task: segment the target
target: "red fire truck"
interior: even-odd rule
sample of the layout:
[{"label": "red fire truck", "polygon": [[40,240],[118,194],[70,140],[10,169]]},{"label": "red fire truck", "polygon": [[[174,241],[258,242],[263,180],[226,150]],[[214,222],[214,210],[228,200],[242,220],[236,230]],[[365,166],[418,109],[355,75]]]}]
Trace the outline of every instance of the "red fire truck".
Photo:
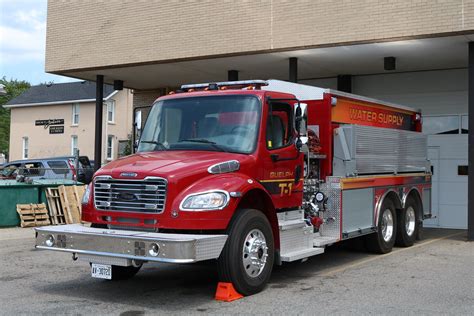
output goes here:
[{"label": "red fire truck", "polygon": [[261,291],[269,279],[274,264],[302,260],[323,253],[326,247],[341,241],[357,237],[363,238],[369,250],[380,253],[389,253],[394,245],[410,247],[420,235],[423,219],[430,217],[431,183],[430,167],[427,158],[427,139],[421,132],[421,114],[411,108],[338,91],[275,80],[244,81],[185,85],[180,90],[157,99],[150,112],[139,141],[136,153],[109,163],[96,173],[83,198],[82,220],[92,225],[77,224],[37,228],[36,248],[73,253],[73,257],[90,263],[93,278],[120,279],[132,277],[145,262],[189,263],[207,260],[217,260],[220,281],[231,283],[240,294],[248,295]]}]

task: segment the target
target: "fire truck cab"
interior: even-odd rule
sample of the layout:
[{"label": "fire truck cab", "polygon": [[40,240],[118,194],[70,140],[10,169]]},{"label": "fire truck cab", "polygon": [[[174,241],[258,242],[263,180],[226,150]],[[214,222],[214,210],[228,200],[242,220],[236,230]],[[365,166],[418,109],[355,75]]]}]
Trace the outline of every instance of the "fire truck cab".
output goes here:
[{"label": "fire truck cab", "polygon": [[326,247],[341,241],[357,237],[363,238],[369,250],[380,253],[389,253],[394,245],[409,247],[420,237],[423,219],[430,217],[431,185],[430,167],[427,158],[427,139],[421,132],[421,113],[410,108],[343,92],[275,80],[244,81],[183,85],[180,91],[158,98],[151,109],[139,141],[136,153],[109,163],[97,171],[83,198],[82,220],[91,226],[76,224],[37,228],[36,248],[73,253],[74,257],[92,264],[92,276],[107,279],[131,278],[146,261],[189,263],[207,260],[217,260],[220,281],[231,282],[239,294],[248,295],[261,291],[270,277],[273,265],[299,260],[323,253]]}]

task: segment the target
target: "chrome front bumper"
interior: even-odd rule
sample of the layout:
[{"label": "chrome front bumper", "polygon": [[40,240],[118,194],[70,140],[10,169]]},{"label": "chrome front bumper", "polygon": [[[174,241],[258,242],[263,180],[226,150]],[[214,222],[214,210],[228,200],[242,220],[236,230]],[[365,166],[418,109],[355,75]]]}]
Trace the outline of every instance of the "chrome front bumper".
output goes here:
[{"label": "chrome front bumper", "polygon": [[[36,248],[73,253],[80,255],[89,255],[113,258],[119,258],[144,261],[152,261],[176,263],[188,263],[218,258],[227,239],[227,235],[172,234],[130,231],[111,229],[92,228],[77,224],[69,224],[71,225],[36,227]],[[149,252],[153,243],[159,246],[158,255],[152,256]],[[49,247],[46,242],[49,238],[55,242]]]}]

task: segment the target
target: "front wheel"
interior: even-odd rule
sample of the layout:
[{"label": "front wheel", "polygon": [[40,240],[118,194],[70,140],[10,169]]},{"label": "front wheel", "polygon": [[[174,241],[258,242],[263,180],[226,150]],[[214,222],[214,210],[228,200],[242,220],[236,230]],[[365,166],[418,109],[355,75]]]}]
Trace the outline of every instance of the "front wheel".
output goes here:
[{"label": "front wheel", "polygon": [[274,258],[274,244],[272,230],[269,221],[262,212],[252,209],[239,209],[235,215],[228,229],[228,239],[224,248],[218,260],[218,269],[220,281],[227,282],[231,282],[236,290],[243,295],[251,295],[260,292],[264,288],[270,277],[273,266]]},{"label": "front wheel", "polygon": [[373,252],[378,253],[384,254],[392,251],[396,239],[397,225],[397,220],[395,208],[393,201],[389,199],[385,199],[380,209],[378,221],[377,233],[366,236],[366,245],[369,250]]}]

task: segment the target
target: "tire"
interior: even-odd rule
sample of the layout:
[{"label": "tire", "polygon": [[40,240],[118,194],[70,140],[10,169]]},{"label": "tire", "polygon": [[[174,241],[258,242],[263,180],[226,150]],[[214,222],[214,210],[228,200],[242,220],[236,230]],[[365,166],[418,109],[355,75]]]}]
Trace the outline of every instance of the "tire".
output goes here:
[{"label": "tire", "polygon": [[[263,213],[257,210],[251,209],[241,209],[236,212],[229,226],[227,232],[229,236],[222,252],[218,260],[218,266],[219,280],[223,282],[231,282],[238,293],[246,296],[254,294],[263,290],[270,277],[272,271],[274,260],[274,243],[272,230],[269,221]],[[255,264],[250,259],[252,256],[258,258]]]},{"label": "tire", "polygon": [[397,227],[398,227],[397,233],[396,244],[397,246],[408,247],[413,245],[415,241],[418,234],[419,224],[418,226],[417,220],[419,213],[418,204],[414,198],[410,196],[407,200],[405,207],[400,213],[398,219]]},{"label": "tire", "polygon": [[423,238],[424,232],[423,227],[423,223],[424,222],[420,221],[417,226],[417,231],[416,240],[422,240]]},{"label": "tire", "polygon": [[[137,266],[126,266],[128,267],[112,265],[112,281],[116,281],[129,279],[136,275],[140,269],[141,269],[142,265],[135,267]],[[104,224],[98,224],[92,223],[91,226],[93,228],[106,228],[108,227]]]},{"label": "tire", "polygon": [[366,237],[366,246],[369,251],[377,253],[383,254],[391,252],[396,240],[397,226],[397,219],[395,206],[392,200],[388,198],[386,198],[381,206],[379,214],[377,232]]}]

